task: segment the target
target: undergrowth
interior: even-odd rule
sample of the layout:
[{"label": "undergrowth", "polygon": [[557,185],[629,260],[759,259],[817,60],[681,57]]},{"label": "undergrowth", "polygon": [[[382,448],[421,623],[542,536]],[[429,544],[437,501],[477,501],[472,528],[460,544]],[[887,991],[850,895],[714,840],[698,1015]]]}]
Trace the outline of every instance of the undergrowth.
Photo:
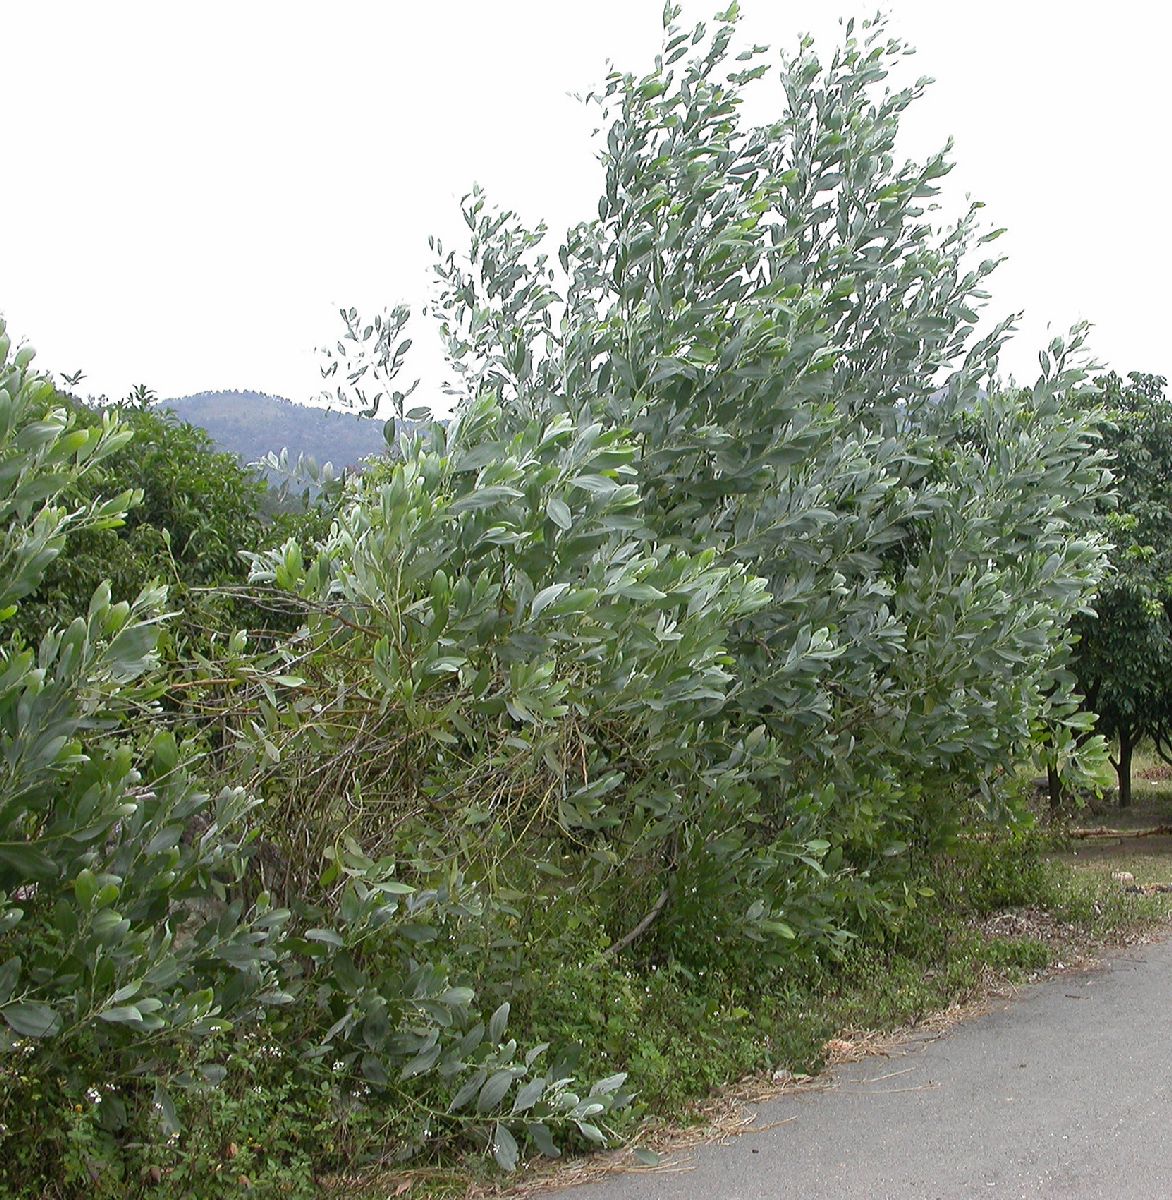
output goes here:
[{"label": "undergrowth", "polygon": [[[828,1041],[862,1031],[886,1032],[912,1026],[931,1015],[977,998],[995,986],[1016,986],[1085,950],[1140,934],[1172,914],[1169,897],[1128,895],[1104,873],[1078,869],[1054,859],[1055,838],[1037,830],[960,843],[951,854],[923,867],[933,886],[895,933],[880,942],[857,940],[838,956],[764,971],[759,958],[746,954],[733,959],[717,947],[708,966],[650,959],[616,962],[592,960],[551,962],[519,983],[514,1004],[515,1019],[537,1039],[578,1043],[582,1059],[598,1070],[627,1070],[640,1084],[636,1101],[616,1124],[630,1138],[648,1124],[674,1126],[704,1120],[703,1099],[746,1077],[768,1072],[815,1073],[826,1064]],[[484,1174],[482,1160],[459,1164],[411,1165],[412,1195],[462,1195],[470,1179]],[[1047,920],[1048,936],[1000,936],[986,929],[986,919],[1005,913],[1031,912]],[[373,1195],[358,1176],[343,1192],[354,1197]]]},{"label": "undergrowth", "polygon": [[[773,1072],[814,1073],[825,1064],[828,1041],[854,1032],[895,1030],[980,995],[992,985],[1021,983],[1084,945],[1126,937],[1168,916],[1167,896],[1129,896],[1104,871],[1082,870],[1054,860],[1052,837],[1029,832],[961,841],[949,855],[921,864],[919,900],[886,936],[852,940],[839,952],[768,967],[761,956],[730,952],[716,940],[692,947],[688,963],[657,953],[609,958],[584,939],[578,959],[563,942],[558,958],[539,959],[513,984],[511,1023],[530,1043],[544,1041],[572,1048],[567,1065],[581,1064],[592,1076],[623,1070],[639,1083],[636,1100],[612,1122],[620,1137],[631,1138],[648,1124],[674,1126],[703,1120],[703,1099],[745,1077]],[[429,1114],[341,1101],[328,1067],[292,1073],[280,1044],[244,1041],[204,1051],[230,1067],[219,1086],[176,1092],[181,1133],[127,1146],[116,1134],[126,1115],[110,1111],[100,1092],[78,1090],[67,1077],[24,1097],[40,1111],[39,1135],[26,1139],[7,1166],[13,1177],[35,1177],[37,1159],[51,1149],[67,1163],[66,1187],[97,1199],[139,1195],[160,1198],[371,1196],[385,1194],[387,1178],[411,1180],[411,1196],[454,1196],[496,1171],[484,1150],[442,1137],[421,1148],[410,1133]],[[1007,911],[1041,914],[1061,936],[999,936],[988,928],[989,919]],[[152,1094],[144,1085],[137,1102],[150,1109]],[[3,1081],[21,1090],[14,1073]]]},{"label": "undergrowth", "polygon": [[982,919],[1007,910],[1036,910],[1080,944],[1108,941],[1142,929],[1168,914],[1164,896],[1129,896],[1105,876],[1089,874],[1051,860],[1046,836],[1031,834],[964,843],[923,874],[934,886],[886,939],[855,940],[838,955],[769,970],[754,955],[725,956],[717,949],[707,966],[645,960],[633,964],[561,963],[530,979],[513,1011],[542,1039],[577,1039],[587,1059],[630,1072],[641,1088],[627,1123],[651,1111],[669,1119],[685,1115],[689,1102],[730,1081],[764,1069],[815,1070],[822,1064],[827,1040],[845,1031],[896,1029],[979,993],[993,977],[1015,984],[1050,965],[1068,947],[1055,938],[992,936],[981,929]]}]

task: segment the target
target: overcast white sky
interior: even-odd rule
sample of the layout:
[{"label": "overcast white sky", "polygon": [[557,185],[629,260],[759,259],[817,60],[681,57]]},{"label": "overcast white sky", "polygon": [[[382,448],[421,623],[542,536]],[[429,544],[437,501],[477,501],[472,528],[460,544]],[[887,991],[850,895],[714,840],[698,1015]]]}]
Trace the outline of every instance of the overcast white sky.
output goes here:
[{"label": "overcast white sky", "polygon": [[[199,4],[9,0],[0,6],[4,50],[0,87],[5,119],[0,305],[12,332],[34,343],[44,369],[87,372],[83,389],[116,397],[143,382],[165,397],[214,388],[251,388],[306,400],[321,390],[315,348],[337,336],[340,304],[372,311],[405,299],[417,308],[429,293],[428,233],[459,239],[458,198],[476,181],[531,222],[544,217],[555,232],[595,209],[598,187],[587,113],[567,95],[600,81],[608,57],[624,70],[648,68],[661,39],[659,0],[432,0],[428,2],[205,0]],[[1092,349],[1110,367],[1172,373],[1169,330],[1169,6],[1157,0],[1117,0],[1111,5],[1043,0],[889,0],[893,29],[920,49],[907,71],[938,80],[907,126],[907,150],[922,155],[954,135],[958,165],[946,187],[958,208],[967,192],[985,201],[990,223],[1010,228],[998,246],[1010,257],[993,282],[995,313],[1028,310],[1006,366],[1024,379],[1048,338],[1082,317],[1095,322]],[[841,15],[871,14],[876,3],[743,0],[745,37],[788,48],[807,29],[829,53]],[[707,18],[719,5],[685,0],[684,22]],[[438,367],[424,354],[427,384],[438,383]]]}]

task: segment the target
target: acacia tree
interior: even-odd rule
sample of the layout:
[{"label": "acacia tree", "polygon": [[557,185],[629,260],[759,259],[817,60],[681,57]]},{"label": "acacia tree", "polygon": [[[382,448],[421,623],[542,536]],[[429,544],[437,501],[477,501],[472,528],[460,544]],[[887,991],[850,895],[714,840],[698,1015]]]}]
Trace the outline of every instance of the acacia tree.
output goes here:
[{"label": "acacia tree", "polygon": [[[1031,740],[1031,719],[1050,714],[1070,752],[1075,701],[1062,666],[1066,636],[1053,615],[1078,611],[1100,567],[1098,546],[1076,535],[1104,481],[1085,419],[1071,418],[1064,397],[1081,377],[1062,342],[1052,344],[1037,385],[1025,394],[1000,395],[993,380],[1006,325],[977,341],[972,330],[994,260],[973,257],[998,231],[979,231],[975,206],[955,225],[942,227],[931,219],[930,200],[950,168],[946,150],[922,164],[898,162],[893,151],[900,117],[926,84],[884,91],[884,80],[907,49],[875,22],[823,63],[807,40],[781,62],[781,117],[757,128],[739,120],[743,94],[767,74],[760,46],[730,62],[736,5],[711,35],[669,27],[663,55],[645,77],[613,73],[600,95],[606,180],[596,219],[571,230],[557,254],[567,282],[560,296],[538,250],[544,230],[528,231],[474,193],[465,212],[473,236],[467,265],[451,254],[443,261],[450,347],[470,393],[496,392],[519,420],[543,412],[629,427],[638,435],[645,520],[658,536],[696,551],[713,547],[766,577],[773,600],[737,629],[740,718],[765,721],[791,762],[782,812],[807,811],[806,788],[834,797],[819,818],[849,829],[857,819],[865,857],[882,838],[846,797],[889,795],[895,824],[914,829],[946,825],[927,797],[970,785]],[[944,396],[935,392],[942,372],[951,372]]]},{"label": "acacia tree", "polygon": [[[504,433],[567,420],[585,436],[629,430],[638,453],[621,471],[595,471],[574,485],[601,494],[635,483],[639,502],[624,528],[655,544],[744,566],[766,582],[771,601],[730,626],[734,685],[720,703],[732,740],[754,728],[763,807],[738,834],[750,845],[795,832],[832,842],[826,861],[863,912],[888,912],[908,844],[936,845],[967,811],[961,801],[1032,743],[1038,726],[1056,727],[1064,754],[1077,749],[1077,702],[1068,670],[1070,621],[1096,587],[1104,559],[1098,538],[1082,536],[1106,482],[1091,415],[1071,409],[1081,338],[1051,344],[1035,387],[1009,395],[993,385],[1006,322],[979,340],[973,330],[994,260],[980,255],[997,231],[981,232],[975,206],[958,223],[941,226],[930,204],[950,166],[946,150],[921,164],[898,161],[894,148],[900,117],[926,83],[890,90],[885,80],[908,50],[874,21],[823,63],[807,40],[781,61],[777,119],[757,127],[742,120],[742,100],[770,71],[763,46],[734,55],[736,4],[709,28],[679,29],[679,9],[668,6],[664,50],[645,76],[613,72],[597,95],[605,183],[596,214],[547,251],[545,227],[529,229],[474,190],[465,203],[468,255],[439,251],[443,329],[464,394],[451,440],[486,473],[492,448],[476,446],[474,414],[489,400],[502,411]],[[722,833],[695,839],[695,862],[725,843]],[[680,856],[664,855],[661,869],[674,895]],[[655,910],[667,924],[678,910],[671,902]],[[597,745],[595,770],[614,767]],[[719,743],[707,771],[720,772]]]},{"label": "acacia tree", "polygon": [[1087,707],[1098,715],[1098,728],[1118,743],[1118,756],[1113,761],[1117,774],[1120,806],[1131,804],[1132,758],[1137,743],[1149,737],[1164,760],[1172,762],[1172,405],[1166,395],[1166,381],[1158,376],[1133,372],[1125,380],[1113,373],[1100,380],[1094,397],[1105,409],[1104,435],[1114,457],[1116,500],[1114,506],[1099,516],[1112,541],[1111,573],[1093,602],[1094,612],[1076,618],[1077,642],[1074,664]]}]

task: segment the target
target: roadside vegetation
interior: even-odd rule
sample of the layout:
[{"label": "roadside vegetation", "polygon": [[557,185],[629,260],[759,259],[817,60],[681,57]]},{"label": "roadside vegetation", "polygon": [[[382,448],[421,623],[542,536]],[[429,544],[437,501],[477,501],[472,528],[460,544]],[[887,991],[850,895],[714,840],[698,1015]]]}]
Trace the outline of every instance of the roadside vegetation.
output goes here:
[{"label": "roadside vegetation", "polygon": [[[1087,969],[1119,948],[1159,932],[1172,914],[1172,896],[1130,894],[1113,875],[1126,868],[1139,883],[1172,883],[1172,848],[1092,847],[1068,841],[1063,832],[1035,826],[1008,835],[991,831],[956,846],[924,875],[936,888],[886,938],[858,944],[836,959],[769,976],[751,966],[684,969],[677,964],[628,965],[599,971],[566,968],[544,989],[543,1036],[573,1037],[592,1060],[627,1066],[641,1086],[632,1106],[615,1119],[615,1144],[628,1148],[618,1161],[621,1169],[637,1171],[713,1127],[720,1136],[740,1130],[743,1106],[816,1075],[832,1062],[881,1051],[906,1034],[944,1029],[981,1011],[984,1002],[1059,971]],[[362,1198],[399,1194],[440,1198],[498,1194],[509,1187],[483,1158],[379,1165],[339,1172],[325,1180],[327,1193]],[[584,1181],[615,1169],[610,1159],[596,1164],[577,1155],[561,1163],[532,1164],[554,1183]]]},{"label": "roadside vegetation", "polygon": [[[596,95],[604,188],[594,217],[554,242],[474,191],[466,200],[467,247],[437,251],[442,324],[461,398],[449,424],[408,406],[402,309],[366,320],[351,309],[328,372],[345,400],[395,418],[393,454],[319,491],[305,513],[275,512],[262,485],[191,429],[140,406],[94,413],[67,397],[0,328],[0,982],[0,1196],[313,1196],[378,1187],[461,1187],[471,1174],[613,1144],[746,1073],[814,1069],[844,1030],[897,1027],[973,994],[991,977],[1025,979],[1074,939],[1112,935],[1160,916],[1163,902],[1055,863],[1021,778],[1052,767],[1071,795],[1102,790],[1107,748],[1075,680],[1076,625],[1110,575],[1104,389],[1081,366],[1083,331],[1050,344],[1032,387],[1002,387],[996,363],[1012,322],[974,333],[993,260],[977,206],[948,226],[930,208],[950,162],[902,163],[894,149],[900,116],[926,85],[889,86],[907,51],[873,22],[823,61],[807,41],[781,60],[775,122],[752,127],[740,117],[745,91],[777,84],[777,65],[760,46],[737,53],[735,4],[710,27],[681,28],[669,7],[663,52],[647,75],[611,74]],[[1008,936],[990,917],[1023,915]]]}]

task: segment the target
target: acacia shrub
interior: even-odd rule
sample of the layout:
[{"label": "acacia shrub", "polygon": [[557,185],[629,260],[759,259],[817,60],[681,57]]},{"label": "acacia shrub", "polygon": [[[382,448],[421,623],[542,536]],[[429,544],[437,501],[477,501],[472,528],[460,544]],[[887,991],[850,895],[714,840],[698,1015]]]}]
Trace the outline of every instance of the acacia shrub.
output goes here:
[{"label": "acacia shrub", "polygon": [[[199,742],[178,739],[172,727],[200,723],[159,703],[170,686],[156,647],[168,606],[165,588],[149,586],[131,601],[117,601],[102,581],[80,614],[46,632],[33,650],[18,633],[0,641],[0,1194],[123,1195],[146,1180],[182,1182],[239,1095],[241,1064],[263,1064],[272,1091],[291,1096],[304,1111],[386,1109],[426,1114],[395,1129],[395,1153],[407,1155],[471,1138],[507,1168],[517,1162],[520,1138],[556,1154],[555,1135],[605,1141],[607,1114],[629,1102],[622,1074],[580,1088],[562,1056],[506,1038],[509,1007],[503,1003],[481,1021],[468,970],[445,951],[446,928],[471,921],[478,899],[451,877],[426,887],[405,883],[392,860],[373,861],[347,840],[334,858],[342,884],[317,903],[304,895],[282,908],[265,888],[258,840],[260,796],[218,781]],[[84,475],[120,450],[130,437],[114,413],[83,426],[46,378],[32,370],[30,349],[15,352],[0,326],[0,514],[7,531],[0,548],[0,621],[18,625],[22,606],[75,532],[118,528],[133,495],[92,499]],[[300,686],[294,678],[266,669],[274,651],[240,659],[241,679],[269,695]],[[289,1167],[302,1187],[329,1158],[286,1147]],[[200,674],[223,663],[186,665],[192,694],[220,686]],[[234,1176],[208,1179],[206,1195],[235,1194]],[[359,1116],[350,1125],[374,1140],[380,1126]]]},{"label": "acacia shrub", "polygon": [[[723,714],[734,731],[762,730],[745,769],[764,800],[752,823],[735,826],[748,860],[763,836],[830,843],[822,863],[839,887],[843,920],[882,922],[907,901],[909,855],[932,853],[977,811],[999,809],[994,780],[1048,728],[1068,759],[1087,753],[1070,664],[1070,618],[1085,608],[1104,569],[1103,538],[1085,531],[1108,482],[1093,415],[1071,402],[1084,335],[1048,347],[1037,384],[1023,391],[999,389],[995,374],[1008,320],[981,339],[973,331],[995,259],[976,257],[998,231],[981,231],[975,206],[955,225],[941,227],[929,206],[950,166],[946,151],[919,165],[895,158],[899,120],[925,83],[892,90],[885,81],[907,48],[870,22],[824,63],[807,40],[781,60],[778,118],[754,127],[741,119],[743,98],[769,71],[760,46],[733,57],[736,5],[709,29],[681,30],[670,5],[664,50],[646,75],[612,73],[596,96],[605,182],[597,213],[547,252],[545,227],[530,230],[475,190],[465,203],[468,255],[441,252],[443,326],[468,407],[491,394],[516,429],[536,419],[631,431],[639,516],[657,543],[744,567],[765,581],[771,601],[733,623],[728,644],[736,663]],[[682,916],[683,888],[662,915],[661,929]],[[785,889],[784,871],[769,876],[769,889]]]},{"label": "acacia shrub", "polygon": [[[308,606],[309,621],[293,644],[301,697],[284,711],[258,698],[268,748],[254,739],[257,787],[274,798],[269,833],[290,891],[313,890],[341,838],[352,837],[370,853],[401,856],[422,873],[457,869],[490,908],[475,918],[500,922],[502,954],[482,954],[492,937],[472,938],[463,950],[483,987],[502,986],[525,966],[521,946],[559,938],[558,923],[573,915],[595,952],[623,939],[665,888],[683,889],[713,927],[792,939],[783,893],[793,891],[810,909],[806,932],[829,931],[816,898],[824,885],[817,859],[826,846],[781,833],[747,848],[741,830],[756,817],[761,795],[738,765],[752,762],[763,730],[736,731],[720,714],[734,680],[725,643],[730,624],[767,603],[764,586],[738,565],[717,565],[714,553],[688,554],[654,543],[639,516],[631,439],[598,423],[576,427],[565,417],[513,429],[486,395],[454,424],[403,446],[404,458],[353,483],[329,537],[311,550],[294,541],[255,559],[254,580],[288,589]],[[719,862],[733,896],[699,887],[706,858]],[[765,886],[771,872],[789,881],[783,890]]]}]

